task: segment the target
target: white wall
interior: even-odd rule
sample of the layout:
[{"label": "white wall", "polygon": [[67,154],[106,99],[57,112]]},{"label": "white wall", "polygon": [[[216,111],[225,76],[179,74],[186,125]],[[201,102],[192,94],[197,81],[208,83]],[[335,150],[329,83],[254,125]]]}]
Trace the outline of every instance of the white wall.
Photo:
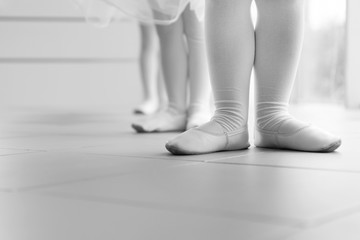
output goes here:
[{"label": "white wall", "polygon": [[107,29],[100,29],[85,23],[80,11],[71,0],[11,0],[0,6],[0,107],[13,106],[79,107],[86,106],[119,105],[119,107],[131,107],[140,101],[141,90],[137,64],[138,46],[139,45],[137,23],[133,21],[126,19],[113,23]]}]

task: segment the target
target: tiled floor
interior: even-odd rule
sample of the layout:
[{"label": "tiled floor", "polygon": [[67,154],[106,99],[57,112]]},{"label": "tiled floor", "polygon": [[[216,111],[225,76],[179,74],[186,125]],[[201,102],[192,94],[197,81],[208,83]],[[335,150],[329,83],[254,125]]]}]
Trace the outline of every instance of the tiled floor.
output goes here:
[{"label": "tiled floor", "polygon": [[346,111],[342,108],[321,106],[293,107],[293,113],[324,127],[341,136],[344,144],[336,153],[322,154],[258,149],[253,147],[246,151],[228,152],[196,156],[172,156],[165,151],[164,143],[176,133],[152,134],[135,134],[129,126],[134,117],[126,112],[117,112],[118,109],[68,110],[55,110],[31,108],[6,110],[1,111],[0,138],[0,239],[13,240],[143,240],[206,240],[353,240],[360,240],[360,150],[359,146],[360,132],[360,111]]}]

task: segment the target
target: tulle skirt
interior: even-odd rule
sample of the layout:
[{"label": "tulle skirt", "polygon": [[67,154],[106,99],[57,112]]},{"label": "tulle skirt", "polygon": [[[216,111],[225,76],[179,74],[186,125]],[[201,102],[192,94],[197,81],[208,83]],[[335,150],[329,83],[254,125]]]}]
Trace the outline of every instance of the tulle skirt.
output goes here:
[{"label": "tulle skirt", "polygon": [[120,14],[136,19],[144,23],[167,24],[175,22],[179,17],[187,6],[189,5],[190,9],[196,12],[197,17],[200,21],[204,19],[205,5],[205,0],[75,0],[83,11],[88,21],[100,26],[105,26],[109,24],[114,17]]}]

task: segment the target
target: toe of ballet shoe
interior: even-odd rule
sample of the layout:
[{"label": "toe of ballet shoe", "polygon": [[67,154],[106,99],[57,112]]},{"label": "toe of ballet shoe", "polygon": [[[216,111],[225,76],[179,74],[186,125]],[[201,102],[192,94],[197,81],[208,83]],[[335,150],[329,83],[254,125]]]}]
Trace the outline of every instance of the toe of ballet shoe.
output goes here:
[{"label": "toe of ballet shoe", "polygon": [[322,149],[319,150],[319,152],[327,153],[332,152],[338,149],[341,145],[342,144],[342,140],[340,139],[338,139],[327,146],[322,148]]},{"label": "toe of ballet shoe", "polygon": [[138,115],[145,115],[145,112],[139,109],[134,109],[133,112],[133,114]]},{"label": "toe of ballet shoe", "polygon": [[132,124],[131,127],[138,133],[158,133],[175,132],[181,132],[185,131],[185,126],[178,126],[171,128],[160,128],[148,129],[141,125],[137,124]]},{"label": "toe of ballet shoe", "polygon": [[167,143],[166,143],[165,147],[168,151],[174,155],[192,155],[197,153],[193,152],[192,152],[182,148],[176,144],[174,144],[170,142],[169,142]]},{"label": "toe of ballet shoe", "polygon": [[220,136],[215,137],[206,134],[195,129],[197,128],[193,128],[183,133],[166,143],[165,148],[170,152],[175,155],[189,155],[202,154],[219,151],[226,146],[226,142],[225,135],[222,140]]},{"label": "toe of ballet shoe", "polygon": [[[289,148],[292,147],[297,150],[298,146],[300,151],[319,152],[325,153],[326,152],[332,152],[336,150],[341,144],[341,139],[324,130],[312,125],[307,126],[296,133],[292,136],[283,136],[283,139],[280,139],[283,145],[289,144]],[[299,141],[295,138],[300,139]]]},{"label": "toe of ballet shoe", "polygon": [[148,132],[143,128],[144,127],[138,124],[133,123],[131,126],[137,133],[143,133]]},{"label": "toe of ballet shoe", "polygon": [[281,132],[272,132],[261,130],[255,130],[255,145],[258,147],[271,148],[286,149],[299,151],[314,152],[322,152],[320,153],[332,152],[339,148],[341,144],[341,139],[323,130],[311,125],[309,125],[294,132],[289,133]]}]

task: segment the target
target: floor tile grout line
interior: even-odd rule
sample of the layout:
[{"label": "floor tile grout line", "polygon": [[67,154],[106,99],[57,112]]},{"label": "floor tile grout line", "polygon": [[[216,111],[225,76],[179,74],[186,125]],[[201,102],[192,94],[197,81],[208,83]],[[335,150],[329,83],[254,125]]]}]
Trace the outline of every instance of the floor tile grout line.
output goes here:
[{"label": "floor tile grout line", "polygon": [[193,163],[180,164],[159,169],[154,169],[150,171],[145,171],[147,170],[141,171],[115,173],[104,175],[78,179],[71,180],[59,182],[48,184],[43,184],[25,187],[13,188],[4,189],[8,192],[13,192],[11,193],[20,192],[27,192],[38,191],[50,188],[69,185],[70,184],[74,184],[99,180],[109,179],[119,177],[133,175],[142,174],[157,171],[163,171],[174,168],[187,166],[192,165],[203,164],[199,162],[191,162]]},{"label": "floor tile grout line", "polygon": [[[330,223],[330,222],[356,214],[360,212],[360,204],[352,207],[326,215],[314,220],[310,221],[306,221],[300,220],[295,224],[291,224],[291,226],[304,230],[309,228],[313,228]],[[103,202],[111,204],[121,205],[121,201],[124,199],[115,199],[104,198],[92,196],[72,195],[72,198],[89,201],[88,198],[96,198],[95,202]],[[64,197],[62,193],[53,192],[49,191],[41,192],[21,192],[24,193],[30,193],[38,195],[48,195],[52,196],[54,195],[60,197]],[[0,192],[6,193],[13,192],[20,193],[15,191],[9,191],[9,189],[0,189]],[[183,167],[185,165],[176,165],[169,168],[179,167]],[[184,164],[187,165],[198,165],[202,163],[194,163],[192,164]],[[244,213],[240,213],[240,215],[244,215]],[[125,201],[131,201],[126,199],[125,199]],[[255,214],[249,214],[253,216]],[[261,222],[265,222],[262,219]],[[95,201],[93,200],[90,199],[90,201]],[[274,217],[273,215],[269,217]],[[259,214],[262,216],[264,215]],[[161,169],[164,170],[166,169]],[[162,209],[165,210],[167,209]],[[209,214],[212,215],[214,214]]]},{"label": "floor tile grout line", "polygon": [[46,151],[41,152],[39,151],[30,151],[28,152],[17,153],[5,154],[0,154],[0,160],[1,162],[1,157],[11,156],[18,155],[34,154],[37,153],[46,153]]},{"label": "floor tile grout line", "polygon": [[9,150],[18,150],[32,152],[45,152],[48,150],[42,149],[35,149],[27,147],[1,147],[0,150],[2,149]]},{"label": "floor tile grout line", "polygon": [[62,193],[50,191],[44,192],[34,192],[30,193],[32,194],[40,196],[46,196],[63,199],[67,199],[80,201],[93,202],[101,204],[117,205],[122,206],[126,206],[135,208],[140,209],[148,209],[160,211],[164,211],[203,216],[239,220],[237,221],[244,220],[254,222],[268,223],[268,224],[292,227],[292,228],[301,229],[303,225],[304,220],[294,218],[290,218],[271,215],[260,214],[241,212],[236,212],[228,210],[217,209],[207,208],[196,206],[187,206],[175,204],[167,204],[155,202],[149,202],[137,200],[122,199],[118,198],[114,199],[104,197],[100,197],[92,195],[72,194],[66,193]]},{"label": "floor tile grout line", "polygon": [[[250,155],[245,154],[234,156],[225,157],[221,157],[215,160],[201,160],[189,157],[190,155],[185,155],[183,156],[187,158],[186,159],[182,159],[181,157],[169,154],[168,157],[162,156],[144,156],[138,155],[118,154],[100,153],[92,152],[73,152],[76,153],[81,153],[94,155],[109,156],[113,156],[130,157],[134,158],[135,157],[150,159],[160,159],[173,160],[188,161],[207,162],[212,162],[219,161],[227,159],[237,158],[241,157],[239,158],[245,157]],[[251,155],[257,155],[262,154],[264,153],[256,153],[254,154]],[[200,155],[191,155],[193,156],[200,156]],[[205,156],[206,155],[202,155],[201,156]]]},{"label": "floor tile grout line", "polygon": [[356,205],[356,206],[345,209],[346,210],[335,212],[337,213],[328,214],[312,221],[308,221],[308,223],[302,224],[301,229],[299,229],[292,233],[287,235],[282,238],[276,239],[279,240],[286,240],[290,237],[292,237],[296,236],[300,234],[304,231],[311,229],[315,229],[320,227],[324,225],[330,224],[332,222],[346,218],[352,215],[359,214],[360,212],[360,205]]},{"label": "floor tile grout line", "polygon": [[39,150],[34,150],[27,148],[22,148],[8,147],[0,147],[0,151],[1,149],[10,150],[16,150],[31,151],[41,151]]},{"label": "floor tile grout line", "polygon": [[[217,164],[232,165],[246,166],[263,167],[275,168],[294,169],[307,170],[332,172],[345,173],[359,174],[360,172],[359,170],[341,170],[325,168],[300,167],[295,166],[273,165],[268,164],[248,163],[222,162],[223,160],[235,158],[240,156],[234,156],[212,160],[206,160],[188,159],[190,158],[185,159],[181,159],[177,158],[171,159],[171,156],[167,157],[155,157],[132,155],[124,155],[100,153],[82,152],[78,152],[73,149],[69,151],[63,150],[58,150],[52,151],[42,150],[14,149],[15,150],[27,150],[29,151],[18,153],[13,153],[0,155],[0,159],[2,157],[17,155],[21,155],[39,153],[50,153],[54,152],[66,154],[84,154],[91,155],[108,156],[112,156],[136,158],[151,159],[160,160],[183,161],[203,163]],[[258,153],[255,155],[263,154],[265,153]],[[4,149],[12,149],[10,148],[1,148]],[[248,155],[242,155],[244,157]]]},{"label": "floor tile grout line", "polygon": [[[325,168],[300,167],[295,166],[273,165],[269,164],[247,163],[224,162],[223,160],[234,158],[238,157],[237,156],[233,157],[222,158],[214,160],[200,160],[188,158],[187,159],[183,159],[177,158],[171,159],[171,156],[167,157],[153,157],[145,156],[116,154],[96,153],[84,152],[84,154],[96,155],[105,156],[113,156],[126,157],[137,158],[152,159],[156,159],[176,161],[183,161],[198,162],[214,164],[235,165],[247,166],[262,167],[276,168],[293,169],[305,170],[320,171],[334,172],[343,173],[349,173],[356,174],[360,173],[360,170],[341,170]],[[257,153],[256,155],[265,154],[263,153]],[[242,157],[248,156],[246,155],[242,155]]]},{"label": "floor tile grout line", "polygon": [[275,168],[294,169],[305,170],[320,171],[333,172],[342,173],[346,173],[359,174],[360,172],[360,170],[341,170],[325,168],[321,168],[303,167],[290,166],[278,165],[265,164],[249,163],[244,163],[224,162],[217,162],[217,160],[215,161],[207,161],[206,163],[216,164],[235,165],[247,166],[262,167]]},{"label": "floor tile grout line", "polygon": [[[238,155],[236,156],[222,157],[216,160],[215,161],[220,161],[232,159],[236,158],[240,158],[249,156],[262,155],[266,153],[262,152],[253,152],[255,153],[245,154]],[[208,160],[210,161],[214,161],[215,160]]]},{"label": "floor tile grout line", "polygon": [[350,207],[345,208],[342,210],[334,211],[333,213],[327,214],[323,216],[316,218],[312,221],[310,221],[303,227],[309,228],[313,228],[328,224],[329,223],[330,223],[337,220],[343,219],[352,215],[359,214],[360,212],[360,204],[357,204],[357,205]]},{"label": "floor tile grout line", "polygon": [[105,156],[114,156],[123,157],[136,158],[151,159],[160,160],[179,161],[198,162],[204,163],[208,160],[202,160],[192,159],[186,158],[188,159],[182,159],[179,157],[171,158],[171,155],[168,156],[170,157],[154,156],[149,156],[133,155],[119,154],[101,153],[85,152],[81,152],[84,154],[94,155]]}]

